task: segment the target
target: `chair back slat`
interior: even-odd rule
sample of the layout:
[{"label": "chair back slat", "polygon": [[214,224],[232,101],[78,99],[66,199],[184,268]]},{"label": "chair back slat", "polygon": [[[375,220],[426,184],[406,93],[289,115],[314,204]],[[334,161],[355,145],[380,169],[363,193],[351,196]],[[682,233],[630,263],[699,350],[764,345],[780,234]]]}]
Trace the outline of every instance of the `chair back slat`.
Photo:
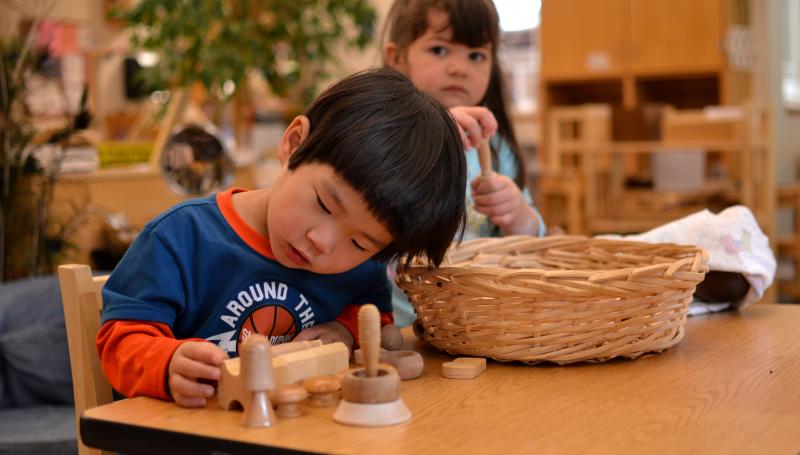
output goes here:
[{"label": "chair back slat", "polygon": [[[70,359],[75,405],[76,428],[79,429],[80,417],[84,411],[96,406],[109,403],[113,400],[112,389],[103,372],[95,345],[95,339],[100,327],[102,304],[102,288],[107,280],[107,276],[93,278],[89,265],[70,264],[59,266],[58,271]],[[79,451],[80,455],[106,453],[86,446],[79,440]]]}]

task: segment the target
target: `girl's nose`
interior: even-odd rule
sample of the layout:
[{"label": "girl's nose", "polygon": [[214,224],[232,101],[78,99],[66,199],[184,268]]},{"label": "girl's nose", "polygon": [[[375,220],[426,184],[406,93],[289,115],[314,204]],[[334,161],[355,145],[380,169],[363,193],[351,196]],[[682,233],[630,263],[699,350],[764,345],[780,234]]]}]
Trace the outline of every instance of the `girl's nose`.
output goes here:
[{"label": "girl's nose", "polygon": [[466,65],[459,59],[453,58],[448,61],[447,66],[447,70],[450,75],[457,76],[463,76],[466,72]]},{"label": "girl's nose", "polygon": [[314,248],[316,254],[329,254],[332,250],[335,243],[335,238],[336,236],[335,229],[322,226],[318,226],[311,229],[307,232],[307,237]]}]

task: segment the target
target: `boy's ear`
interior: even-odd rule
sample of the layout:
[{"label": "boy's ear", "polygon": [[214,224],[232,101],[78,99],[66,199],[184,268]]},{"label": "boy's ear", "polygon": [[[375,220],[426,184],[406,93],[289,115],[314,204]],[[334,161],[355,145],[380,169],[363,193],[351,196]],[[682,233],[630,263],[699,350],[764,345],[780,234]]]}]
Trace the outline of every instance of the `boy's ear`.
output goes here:
[{"label": "boy's ear", "polygon": [[388,42],[384,49],[387,65],[393,69],[405,73],[404,57],[396,43],[392,42]]},{"label": "boy's ear", "polygon": [[310,121],[305,115],[298,115],[293,120],[284,132],[280,140],[278,154],[282,165],[286,165],[290,157],[303,141],[308,137],[310,130]]}]

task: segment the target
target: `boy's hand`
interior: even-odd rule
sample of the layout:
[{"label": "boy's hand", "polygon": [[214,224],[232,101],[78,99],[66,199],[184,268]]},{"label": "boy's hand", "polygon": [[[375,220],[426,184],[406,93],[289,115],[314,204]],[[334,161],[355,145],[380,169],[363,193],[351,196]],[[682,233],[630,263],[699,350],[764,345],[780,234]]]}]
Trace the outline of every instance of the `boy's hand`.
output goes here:
[{"label": "boy's hand", "polygon": [[491,222],[499,227],[504,235],[519,234],[536,235],[538,228],[538,218],[533,210],[527,203],[522,193],[516,184],[508,176],[494,173],[491,177],[476,177],[471,183],[474,204],[477,211],[486,215],[490,218]]},{"label": "boy's hand", "polygon": [[493,136],[496,132],[498,127],[496,119],[490,110],[481,106],[457,106],[450,109],[451,114],[458,126],[462,141],[465,150],[478,147],[482,139],[487,139]]},{"label": "boy's hand", "polygon": [[208,398],[214,394],[214,386],[204,383],[202,381],[217,381],[221,374],[220,365],[228,358],[228,354],[212,343],[197,341],[188,341],[180,345],[174,353],[168,367],[168,386],[170,394],[178,405],[185,407],[205,407]]},{"label": "boy's hand", "polygon": [[325,344],[336,342],[343,342],[351,351],[354,342],[353,337],[347,328],[342,324],[336,321],[331,321],[302,330],[292,341],[309,341],[319,339]]}]

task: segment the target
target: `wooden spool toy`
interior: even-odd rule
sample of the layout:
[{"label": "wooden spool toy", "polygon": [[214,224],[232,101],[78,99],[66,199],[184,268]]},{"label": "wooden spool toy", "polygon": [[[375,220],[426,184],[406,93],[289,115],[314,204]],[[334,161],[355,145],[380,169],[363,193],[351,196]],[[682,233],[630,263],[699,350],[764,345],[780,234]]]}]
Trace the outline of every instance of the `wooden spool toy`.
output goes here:
[{"label": "wooden spool toy", "polygon": [[303,385],[307,391],[311,394],[311,398],[309,402],[309,406],[316,407],[331,407],[337,404],[338,400],[336,394],[341,388],[341,381],[338,377],[331,375],[325,375],[306,379],[303,381]]},{"label": "wooden spool toy", "polygon": [[358,316],[358,326],[359,340],[364,360],[364,367],[351,370],[344,375],[342,382],[342,399],[333,415],[334,421],[342,424],[356,426],[382,426],[398,424],[410,420],[412,414],[400,397],[400,378],[394,368],[389,365],[379,364],[378,359],[380,349],[381,333],[378,310],[374,305],[366,304],[361,307]]},{"label": "wooden spool toy", "polygon": [[296,384],[284,384],[276,388],[270,392],[270,396],[277,406],[276,413],[278,417],[289,418],[301,416],[303,412],[301,404],[309,395],[307,391],[303,386]]}]

